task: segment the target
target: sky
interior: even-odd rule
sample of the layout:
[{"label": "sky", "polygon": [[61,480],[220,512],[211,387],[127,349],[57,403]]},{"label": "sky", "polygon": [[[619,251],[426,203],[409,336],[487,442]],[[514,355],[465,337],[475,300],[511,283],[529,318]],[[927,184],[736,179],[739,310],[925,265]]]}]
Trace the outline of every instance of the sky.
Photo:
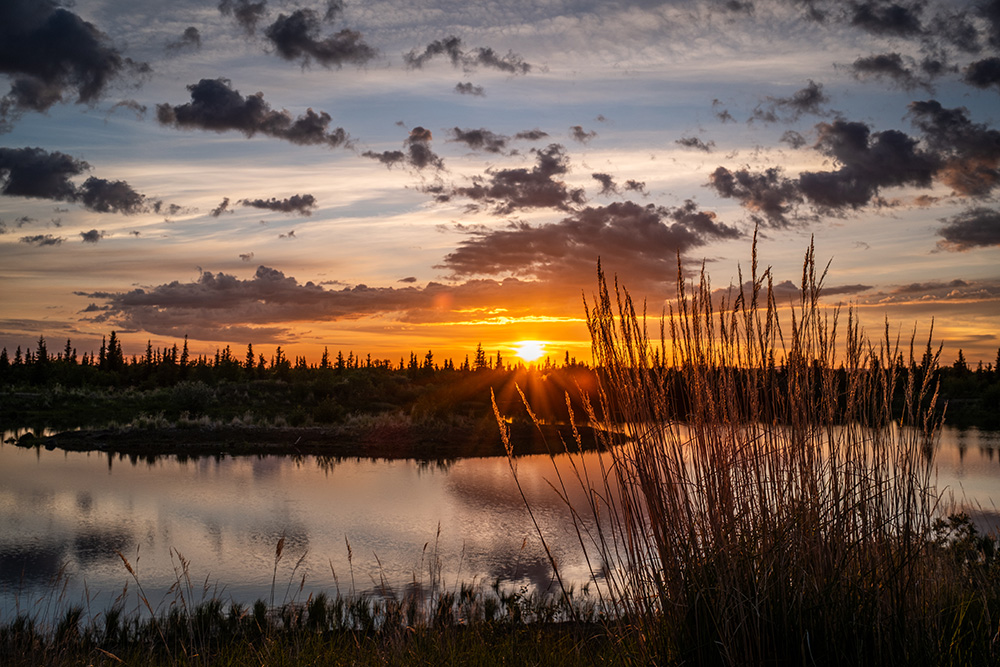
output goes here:
[{"label": "sky", "polygon": [[76,0],[0,0],[0,347],[33,349],[40,335],[57,351],[69,338],[82,355],[114,329],[130,354],[188,339],[192,353],[275,349],[316,362],[323,348],[393,360],[413,352],[460,360],[479,345],[510,358],[524,340],[541,341],[547,354],[591,360],[583,303],[596,292],[597,261],[657,317],[675,293],[678,262],[689,277],[705,267],[715,288],[726,290],[748,274],[755,229],[760,264],[771,268],[780,300],[792,300],[810,241],[822,266],[829,262],[823,303],[854,307],[871,336],[926,337],[932,321],[946,361],[962,349],[967,360],[994,362],[1000,342],[1000,1],[678,0],[505,2],[312,0]]}]

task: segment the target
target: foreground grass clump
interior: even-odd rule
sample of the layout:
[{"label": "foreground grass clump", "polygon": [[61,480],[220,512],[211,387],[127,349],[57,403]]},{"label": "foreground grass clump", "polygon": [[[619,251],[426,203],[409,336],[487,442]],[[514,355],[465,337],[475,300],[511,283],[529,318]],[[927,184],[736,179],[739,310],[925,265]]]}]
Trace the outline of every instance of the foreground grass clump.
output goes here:
[{"label": "foreground grass clump", "polygon": [[[431,664],[494,665],[529,664],[545,665],[628,664],[636,639],[598,617],[592,605],[574,603],[568,608],[563,603],[517,592],[462,586],[459,590],[426,597],[416,594],[397,598],[334,597],[319,594],[303,603],[272,607],[262,600],[249,607],[212,598],[190,608],[180,595],[165,613],[125,615],[119,605],[86,621],[81,607],[70,607],[54,622],[44,626],[24,614],[0,627],[0,664],[12,667],[23,665],[302,665],[398,665]],[[586,619],[566,622],[569,617]]]},{"label": "foreground grass clump", "polygon": [[[659,340],[651,338],[627,291],[599,277],[599,295],[586,312],[602,386],[588,415],[607,441],[596,465],[575,457],[574,474],[557,477],[606,605],[642,639],[640,656],[651,661],[706,665],[814,664],[825,665],[991,665],[1000,663],[1000,570],[995,539],[978,535],[967,517],[938,518],[948,513],[934,487],[935,375],[938,357],[929,344],[919,360],[886,330],[880,341],[867,338],[849,311],[844,332],[838,312],[820,307],[821,284],[811,247],[805,258],[800,298],[793,305],[778,303],[768,270],[759,274],[755,255],[749,281],[721,296],[703,272],[697,285],[679,277],[677,298],[661,322]],[[614,423],[600,421],[600,414],[617,416]]]}]

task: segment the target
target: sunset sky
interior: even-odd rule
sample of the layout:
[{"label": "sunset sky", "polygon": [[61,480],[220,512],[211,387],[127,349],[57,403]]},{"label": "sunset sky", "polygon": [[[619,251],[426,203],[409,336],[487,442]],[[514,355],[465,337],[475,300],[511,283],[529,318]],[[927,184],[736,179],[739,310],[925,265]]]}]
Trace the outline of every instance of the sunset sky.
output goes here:
[{"label": "sunset sky", "polygon": [[947,361],[963,348],[967,359],[994,361],[1000,336],[1000,0],[868,2],[812,0],[461,1],[151,0],[0,0],[0,346],[32,348],[41,334],[54,352],[70,338],[81,353],[98,348],[101,335],[117,330],[128,354],[189,338],[192,352],[209,354],[226,345],[318,358],[323,348],[396,359],[413,351],[460,359],[478,345],[511,357],[520,340],[538,340],[556,360],[566,352],[590,360],[582,297],[594,293],[597,260],[658,314],[674,290],[678,252],[687,272],[706,266],[716,288],[737,284],[737,266],[748,267],[753,230],[759,225],[761,264],[772,266],[779,292],[791,298],[811,236],[821,264],[831,260],[825,302],[856,304],[870,333],[926,331],[932,318]]}]

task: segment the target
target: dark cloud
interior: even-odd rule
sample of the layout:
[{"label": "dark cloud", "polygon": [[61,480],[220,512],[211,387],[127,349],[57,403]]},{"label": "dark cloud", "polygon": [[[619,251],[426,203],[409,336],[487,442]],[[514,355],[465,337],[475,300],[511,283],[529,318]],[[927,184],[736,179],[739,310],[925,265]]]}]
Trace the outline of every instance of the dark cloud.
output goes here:
[{"label": "dark cloud", "polygon": [[447,56],[454,66],[458,66],[462,64],[464,52],[462,46],[462,40],[454,35],[440,40],[436,40],[427,45],[423,51],[419,53],[415,49],[404,55],[404,61],[409,68],[421,68],[428,62],[438,56],[443,55]]},{"label": "dark cloud", "polygon": [[931,83],[926,79],[918,76],[915,69],[917,65],[913,59],[894,52],[858,58],[850,67],[850,71],[855,78],[862,80],[873,78],[883,80],[888,80],[905,90],[911,90],[918,87],[929,88]]},{"label": "dark cloud", "polygon": [[199,50],[202,44],[200,31],[194,26],[190,26],[184,30],[179,39],[169,42],[166,46],[166,50],[175,52],[187,49]]},{"label": "dark cloud", "polygon": [[0,126],[24,111],[43,111],[63,100],[67,93],[75,94],[77,103],[93,103],[105,92],[111,81],[127,73],[140,74],[150,71],[148,65],[135,62],[123,56],[94,25],[82,19],[76,14],[50,0],[4,0],[0,5],[0,72],[12,77],[11,92],[0,101]]},{"label": "dark cloud", "polygon": [[219,217],[228,210],[230,202],[230,198],[225,197],[216,208],[212,209],[210,213],[211,217]]},{"label": "dark cloud", "polygon": [[157,104],[157,116],[159,123],[183,129],[201,129],[222,132],[229,130],[238,130],[250,138],[258,133],[289,141],[301,145],[322,145],[337,147],[348,143],[347,133],[341,127],[328,132],[331,121],[330,115],[325,112],[316,113],[310,107],[303,116],[293,119],[289,111],[273,111],[260,92],[243,98],[238,91],[231,88],[229,79],[215,79],[202,79],[199,83],[187,86],[193,101],[181,105]]},{"label": "dark cloud", "polygon": [[765,217],[768,224],[775,227],[783,227],[790,224],[790,217],[795,206],[803,200],[796,182],[783,176],[780,168],[774,167],[757,173],[744,169],[733,171],[720,166],[710,175],[709,184],[723,197],[737,199],[746,208]]},{"label": "dark cloud", "polygon": [[151,209],[154,213],[161,214],[167,217],[176,215],[185,209],[181,206],[173,203],[167,204],[159,200],[151,202]]},{"label": "dark cloud", "polygon": [[968,287],[969,285],[966,281],[959,279],[955,279],[947,282],[938,282],[916,283],[900,286],[892,290],[892,294],[925,294],[929,292]]},{"label": "dark cloud", "polygon": [[311,215],[312,211],[317,205],[317,199],[311,194],[297,194],[282,200],[274,198],[268,199],[254,199],[256,200],[243,199],[239,203],[245,206],[287,213],[298,213],[307,216]]},{"label": "dark cloud", "polygon": [[592,178],[598,181],[601,185],[600,195],[609,195],[607,196],[620,194],[620,191],[613,178],[611,175],[604,173],[593,173]]},{"label": "dark cloud", "polygon": [[936,153],[941,164],[937,177],[962,195],[982,196],[989,194],[1000,182],[1000,132],[970,121],[966,108],[946,109],[936,100],[914,102],[910,104],[910,113],[916,126],[923,131],[925,141]]},{"label": "dark cloud", "polygon": [[452,141],[464,143],[474,150],[480,150],[492,153],[502,153],[506,148],[511,138],[504,135],[500,135],[484,128],[463,130],[457,127],[449,131]]},{"label": "dark cloud", "polygon": [[756,108],[751,119],[766,122],[793,122],[805,114],[823,116],[829,113],[822,107],[829,102],[829,98],[823,91],[822,84],[809,80],[807,86],[795,92],[789,97],[767,97],[766,102]]},{"label": "dark cloud", "polygon": [[94,229],[84,232],[80,232],[80,235],[84,243],[91,243],[95,244],[105,237],[105,232]]},{"label": "dark cloud", "polygon": [[79,188],[68,179],[90,169],[90,164],[59,152],[49,153],[39,148],[23,148],[15,149],[0,147],[0,193],[5,195],[78,202],[90,210],[105,213],[110,212],[132,214],[143,211],[145,197],[124,181],[111,181],[90,176]]},{"label": "dark cloud", "polygon": [[638,181],[633,179],[630,179],[625,182],[623,186],[624,190],[637,192],[644,195],[648,195],[645,182]]},{"label": "dark cloud", "polygon": [[937,232],[943,239],[938,245],[949,250],[964,251],[979,247],[1000,247],[1000,210],[980,207],[976,207],[965,211],[947,220],[945,225]]},{"label": "dark cloud", "polygon": [[481,47],[465,51],[461,38],[454,36],[449,37],[431,42],[421,51],[414,49],[403,56],[406,66],[410,68],[421,68],[431,60],[439,56],[446,56],[455,68],[460,66],[468,72],[480,67],[491,68],[514,75],[528,73],[533,68],[518,55],[511,52],[502,57],[489,47]]},{"label": "dark cloud", "polygon": [[707,152],[711,152],[715,145],[714,141],[705,142],[701,139],[696,137],[683,137],[675,141],[675,143],[681,146]]},{"label": "dark cloud", "polygon": [[788,145],[794,149],[798,149],[807,144],[807,141],[801,133],[793,130],[786,130],[783,134],[779,141]]},{"label": "dark cloud", "polygon": [[248,252],[250,253],[243,253],[239,254],[239,258],[243,261],[246,262],[251,261],[254,257],[254,253],[252,252]]},{"label": "dark cloud", "polygon": [[533,151],[536,155],[536,166],[531,169],[515,168],[488,171],[486,177],[474,177],[472,186],[455,188],[450,194],[473,199],[475,208],[485,207],[500,215],[505,215],[519,209],[538,208],[551,208],[568,211],[574,205],[584,204],[585,198],[583,189],[569,189],[565,182],[553,178],[569,171],[569,160],[560,144],[550,144],[547,148]]},{"label": "dark cloud", "polygon": [[332,22],[342,15],[345,7],[345,3],[344,0],[326,0],[326,7],[324,13],[323,20],[327,22]]},{"label": "dark cloud", "polygon": [[710,177],[710,184],[721,196],[735,198],[752,211],[763,213],[770,224],[785,225],[795,205],[807,201],[820,211],[827,213],[859,208],[877,199],[882,188],[906,186],[929,187],[935,179],[950,186],[960,195],[981,197],[989,195],[1000,182],[1000,132],[970,121],[965,108],[946,109],[936,100],[910,103],[909,114],[923,135],[919,140],[897,130],[874,132],[864,123],[841,120],[817,125],[818,140],[814,148],[834,161],[837,168],[830,171],[800,173],[797,179],[784,178],[777,167],[754,173],[744,169],[733,171],[721,166]]},{"label": "dark cloud", "polygon": [[405,277],[398,280],[397,282],[409,284],[412,284],[417,282],[417,278],[412,276],[408,276],[410,277]]},{"label": "dark cloud", "polygon": [[920,18],[920,14],[922,3],[917,3],[910,7],[904,5],[875,0],[867,2],[853,2],[853,12],[851,18],[851,24],[878,35],[901,37],[912,37],[921,35],[923,31]]},{"label": "dark cloud", "polygon": [[997,87],[1000,91],[1000,58],[996,57],[991,57],[971,63],[965,71],[963,80],[967,83],[981,89],[986,89],[992,87]]},{"label": "dark cloud", "polygon": [[485,90],[482,86],[475,85],[470,82],[459,82],[455,87],[455,92],[465,95],[469,95],[483,97],[486,95]]},{"label": "dark cloud", "polygon": [[110,112],[120,108],[131,110],[136,115],[137,119],[143,119],[147,110],[147,107],[135,100],[129,99],[125,100],[122,100],[112,105]]},{"label": "dark cloud", "polygon": [[[375,315],[385,315],[407,322],[475,321],[490,315],[481,305],[487,303],[504,315],[560,315],[566,301],[579,302],[579,286],[542,285],[511,278],[500,281],[484,279],[472,280],[456,285],[430,283],[425,287],[378,288],[361,285],[330,291],[312,282],[300,283],[294,278],[272,268],[260,266],[253,277],[245,280],[222,273],[203,272],[197,281],[188,283],[173,282],[150,288],[117,293],[101,292],[75,294],[102,301],[104,305],[94,304],[92,320],[112,323],[125,329],[146,331],[160,335],[189,336],[193,339],[222,340],[282,341],[294,336],[286,327],[295,322],[352,320]],[[591,264],[587,282],[593,281],[593,268]]]},{"label": "dark cloud", "polygon": [[738,0],[727,0],[723,6],[727,11],[735,13],[743,13],[749,15],[753,15],[755,11],[754,3],[750,1],[742,2]]},{"label": "dark cloud", "polygon": [[839,170],[828,172],[803,172],[799,177],[799,187],[803,195],[821,209],[834,210],[846,208],[858,208],[872,200],[881,188],[908,185],[928,188],[939,166],[938,156],[918,149],[916,140],[894,129],[875,133],[863,123],[838,120],[833,123],[818,125],[819,137],[816,147],[819,151],[832,158],[841,166]]},{"label": "dark cloud", "polygon": [[606,267],[618,267],[627,273],[631,284],[669,282],[676,276],[677,256],[714,238],[735,238],[741,236],[738,231],[717,221],[714,213],[699,211],[691,201],[676,209],[625,202],[617,202],[603,207],[588,207],[557,223],[535,226],[525,223],[513,223],[506,229],[474,232],[456,251],[446,256],[441,267],[451,271],[455,276],[506,275],[535,278],[548,283],[565,281],[575,284],[591,279],[598,257]]},{"label": "dark cloud", "polygon": [[262,0],[259,2],[252,2],[249,0],[220,0],[218,10],[225,16],[230,16],[249,34],[253,34],[256,30],[257,24],[267,14],[266,0]]},{"label": "dark cloud", "polygon": [[463,60],[463,64],[468,70],[473,66],[481,66],[498,70],[512,75],[525,74],[531,71],[532,66],[524,61],[519,55],[509,52],[502,57],[489,47],[480,47],[467,54]]},{"label": "dark cloud", "polygon": [[146,197],[135,191],[126,181],[111,181],[90,176],[82,185],[77,192],[77,200],[90,210],[102,213],[121,213],[126,215],[139,213],[145,210],[144,202]]},{"label": "dark cloud", "polygon": [[290,230],[289,232],[279,234],[279,239],[296,239],[295,232],[294,230]]},{"label": "dark cloud", "polygon": [[5,195],[68,201],[75,200],[77,191],[76,187],[69,179],[82,173],[90,168],[90,164],[60,152],[49,153],[40,148],[12,148],[0,147],[0,193]]},{"label": "dark cloud", "polygon": [[433,167],[439,170],[444,168],[443,160],[433,152],[430,146],[432,138],[432,131],[419,126],[412,129],[404,143],[405,151],[387,151],[379,153],[371,151],[367,151],[361,155],[378,161],[390,168],[397,164],[405,163],[419,170],[429,167]]},{"label": "dark cloud", "polygon": [[361,33],[348,29],[344,29],[332,35],[325,37],[320,36],[322,21],[317,13],[309,9],[299,9],[287,16],[282,14],[269,26],[265,29],[264,34],[272,43],[281,57],[287,60],[299,60],[304,66],[314,60],[325,67],[340,67],[347,63],[363,64],[377,57],[377,51],[364,42]]},{"label": "dark cloud", "polygon": [[575,141],[586,144],[592,139],[598,136],[597,131],[585,131],[582,126],[576,125],[569,128],[570,137]]},{"label": "dark cloud", "polygon": [[65,239],[61,237],[57,237],[48,234],[44,235],[23,236],[19,240],[20,242],[41,247],[48,246],[56,246],[61,244]]},{"label": "dark cloud", "polygon": [[537,141],[549,137],[549,134],[539,129],[519,132],[514,135],[514,139],[532,141]]}]

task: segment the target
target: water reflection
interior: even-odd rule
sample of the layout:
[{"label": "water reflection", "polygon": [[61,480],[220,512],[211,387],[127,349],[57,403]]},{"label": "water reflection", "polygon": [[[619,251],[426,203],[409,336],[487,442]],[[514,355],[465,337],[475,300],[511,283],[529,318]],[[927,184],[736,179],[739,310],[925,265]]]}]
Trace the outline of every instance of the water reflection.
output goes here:
[{"label": "water reflection", "polygon": [[[278,594],[303,600],[313,591],[376,593],[385,583],[397,592],[441,586],[453,590],[460,582],[501,583],[547,590],[554,586],[551,567],[504,458],[466,459],[443,462],[389,461],[324,457],[130,456],[98,452],[78,453],[0,445],[0,618],[7,618],[16,604],[49,591],[48,582],[64,574],[68,601],[77,604],[89,589],[91,609],[103,611],[130,580],[117,552],[127,555],[155,606],[178,580],[178,553],[190,564],[190,579],[217,583],[224,597],[246,602],[269,596],[277,541],[285,537],[284,554],[277,568]],[[947,430],[937,448],[938,486],[952,495],[956,507],[968,509],[979,525],[1000,528],[1000,515],[993,501],[1000,499],[1000,433]],[[563,502],[550,485],[555,479],[548,456],[520,458],[517,465],[525,493],[566,580],[582,585],[590,574]]]}]

